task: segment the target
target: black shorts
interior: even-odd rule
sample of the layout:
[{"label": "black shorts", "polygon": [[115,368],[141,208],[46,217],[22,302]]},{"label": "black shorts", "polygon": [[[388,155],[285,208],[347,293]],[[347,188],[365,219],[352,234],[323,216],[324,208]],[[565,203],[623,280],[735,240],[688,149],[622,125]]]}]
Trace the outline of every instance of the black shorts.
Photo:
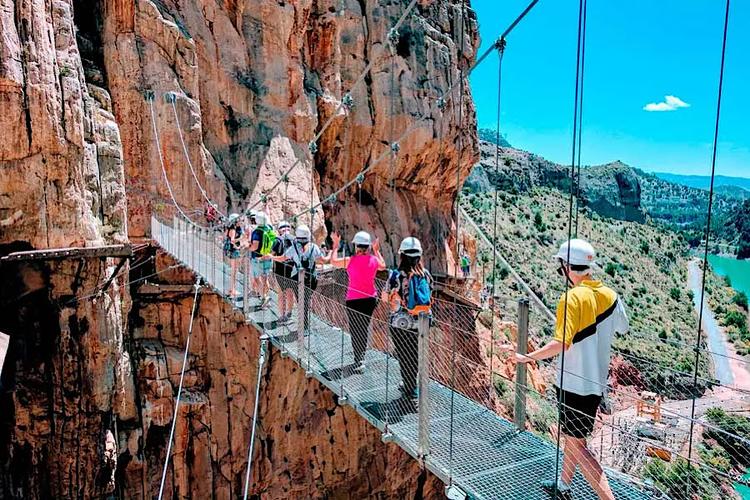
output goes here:
[{"label": "black shorts", "polygon": [[297,277],[296,273],[292,278],[293,267],[288,265],[275,263],[274,272],[278,284],[281,290],[284,291],[292,289],[296,290],[298,286],[297,281]]},{"label": "black shorts", "polygon": [[582,395],[562,390],[555,386],[559,406],[561,412],[560,421],[562,433],[570,437],[582,439],[587,438],[592,432],[594,427],[595,419],[602,397],[601,395]]}]

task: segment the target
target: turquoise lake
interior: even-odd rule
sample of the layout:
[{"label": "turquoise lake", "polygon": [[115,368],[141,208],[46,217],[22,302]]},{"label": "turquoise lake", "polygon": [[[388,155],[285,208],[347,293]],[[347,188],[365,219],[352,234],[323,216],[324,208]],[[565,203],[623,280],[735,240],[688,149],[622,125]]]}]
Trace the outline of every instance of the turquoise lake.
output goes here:
[{"label": "turquoise lake", "polygon": [[750,296],[750,260],[740,260],[732,258],[713,255],[709,255],[709,262],[716,273],[725,276],[729,276],[734,289],[744,292]]}]

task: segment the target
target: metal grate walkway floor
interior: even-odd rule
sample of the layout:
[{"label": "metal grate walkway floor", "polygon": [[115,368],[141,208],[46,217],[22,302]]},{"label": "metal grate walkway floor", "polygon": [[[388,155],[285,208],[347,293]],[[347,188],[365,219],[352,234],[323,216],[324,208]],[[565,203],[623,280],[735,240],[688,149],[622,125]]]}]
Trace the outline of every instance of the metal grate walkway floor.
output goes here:
[{"label": "metal grate walkway floor", "polygon": [[[518,432],[513,423],[499,416],[491,410],[431,379],[429,389],[429,452],[425,461],[426,467],[446,483],[455,485],[470,498],[485,499],[547,499],[551,497],[538,486],[540,482],[554,475],[557,449],[554,443],[530,432]],[[414,457],[418,457],[418,420],[416,408],[401,396],[398,359],[384,352],[372,349],[367,351],[363,373],[352,371],[353,356],[349,334],[331,325],[312,310],[309,333],[300,343],[295,321],[280,326],[276,312],[276,301],[274,296],[267,308],[249,307],[248,320],[268,335],[272,344],[284,354],[298,361],[303,368],[384,433],[384,439],[391,440]],[[184,226],[176,230],[171,226],[152,218],[152,235],[160,247],[199,275],[223,296],[230,289],[227,285],[228,268],[222,261],[218,243],[211,234],[190,242],[196,235]],[[631,478],[612,471],[606,471],[616,498],[631,499],[664,498],[660,494]],[[572,485],[573,499],[596,499],[595,495],[578,471]],[[242,302],[233,301],[235,306],[242,310]],[[238,278],[241,283],[244,278],[240,272]]]}]

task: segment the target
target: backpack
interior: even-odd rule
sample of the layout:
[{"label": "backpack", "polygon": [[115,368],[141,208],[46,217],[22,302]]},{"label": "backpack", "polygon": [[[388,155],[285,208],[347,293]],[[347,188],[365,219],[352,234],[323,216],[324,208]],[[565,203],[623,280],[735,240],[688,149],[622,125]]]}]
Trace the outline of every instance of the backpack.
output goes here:
[{"label": "backpack", "polygon": [[310,258],[311,252],[304,252],[300,255],[298,243],[294,243],[294,248],[300,260],[301,266],[300,266],[305,272],[305,277],[304,281],[306,286],[312,290],[317,289],[318,281],[315,269],[315,261],[311,263]]},{"label": "backpack", "polygon": [[[223,248],[225,252],[231,252],[231,251],[239,248],[239,241],[242,234],[242,230],[241,226],[237,225],[232,225],[227,228],[225,232],[224,248]],[[230,230],[234,230],[234,240],[230,235]]]},{"label": "backpack", "polygon": [[432,292],[429,280],[426,275],[421,275],[413,274],[409,277],[408,288],[408,294],[406,308],[409,314],[415,316],[421,313],[425,313],[430,314],[431,310],[431,296]]},{"label": "backpack", "polygon": [[277,238],[277,236],[275,232],[271,226],[263,226],[256,229],[262,231],[262,237],[259,249],[258,254],[262,256],[268,255],[271,251],[273,245]]}]

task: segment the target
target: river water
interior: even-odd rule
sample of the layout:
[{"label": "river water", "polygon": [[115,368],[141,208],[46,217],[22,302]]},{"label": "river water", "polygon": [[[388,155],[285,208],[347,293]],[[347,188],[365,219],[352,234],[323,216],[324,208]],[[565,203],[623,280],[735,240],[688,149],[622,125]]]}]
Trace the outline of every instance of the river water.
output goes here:
[{"label": "river water", "polygon": [[723,276],[727,276],[731,279],[732,286],[735,290],[742,291],[750,296],[750,260],[740,260],[728,257],[709,255],[709,262],[713,270],[718,274]]}]

